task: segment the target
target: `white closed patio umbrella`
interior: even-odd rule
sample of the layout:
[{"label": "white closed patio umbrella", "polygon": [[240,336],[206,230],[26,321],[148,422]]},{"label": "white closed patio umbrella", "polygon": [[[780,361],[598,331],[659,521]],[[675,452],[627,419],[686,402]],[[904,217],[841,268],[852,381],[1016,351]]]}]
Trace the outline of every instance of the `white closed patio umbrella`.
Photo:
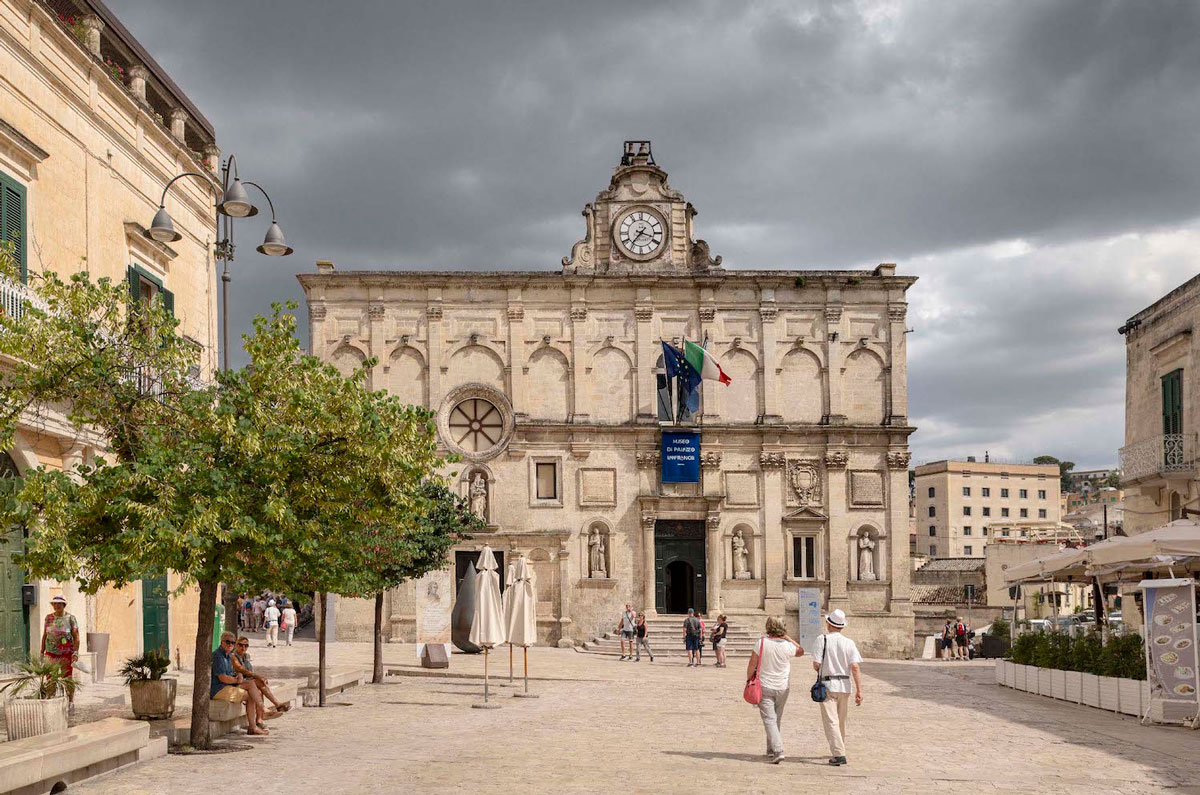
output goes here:
[{"label": "white closed patio umbrella", "polygon": [[514,697],[537,697],[528,692],[528,647],[536,643],[537,636],[536,617],[536,601],[535,580],[533,570],[522,556],[516,562],[508,589],[505,620],[509,645],[523,647],[524,663],[524,693],[514,693]]},{"label": "white closed patio umbrella", "polygon": [[484,703],[472,705],[481,708],[494,708],[500,705],[489,704],[488,656],[490,649],[505,642],[506,638],[499,579],[495,558],[490,546],[485,545],[481,551],[477,566],[476,610],[469,637],[470,642],[484,649],[485,657],[485,674]]}]

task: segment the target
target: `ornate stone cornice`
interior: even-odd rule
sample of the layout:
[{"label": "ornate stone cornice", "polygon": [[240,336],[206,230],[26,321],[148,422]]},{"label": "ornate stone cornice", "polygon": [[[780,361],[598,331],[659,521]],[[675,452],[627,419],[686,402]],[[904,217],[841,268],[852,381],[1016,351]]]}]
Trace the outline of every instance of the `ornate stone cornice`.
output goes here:
[{"label": "ornate stone cornice", "polygon": [[713,307],[701,307],[699,311],[699,317],[702,322],[711,322],[715,319],[716,309]]},{"label": "ornate stone cornice", "polygon": [[826,452],[824,459],[825,464],[828,469],[845,469],[848,463],[848,454],[842,450],[831,450]]},{"label": "ornate stone cornice", "polygon": [[717,451],[711,451],[702,453],[700,462],[702,467],[706,469],[719,469],[722,461],[722,453]]},{"label": "ornate stone cornice", "polygon": [[842,314],[842,307],[839,305],[831,305],[824,308],[824,318],[829,323],[835,323],[840,321]]},{"label": "ornate stone cornice", "polygon": [[435,320],[440,320],[443,316],[443,310],[441,305],[430,305],[426,307],[426,314],[428,318]]},{"label": "ornate stone cornice", "polygon": [[780,452],[762,452],[759,457],[760,459],[760,467],[763,469],[781,469],[786,466],[786,457],[784,453]]},{"label": "ornate stone cornice", "polygon": [[772,323],[776,320],[777,314],[777,307],[773,306],[759,306],[759,312],[760,318],[763,323]]},{"label": "ornate stone cornice", "polygon": [[661,454],[657,451],[651,452],[644,452],[640,451],[635,454],[638,467],[657,467],[660,461]]},{"label": "ornate stone cornice", "polygon": [[635,308],[634,311],[635,320],[641,322],[651,321],[653,314],[653,307],[640,306]]},{"label": "ornate stone cornice", "polygon": [[889,469],[896,470],[907,470],[911,461],[911,453],[908,451],[892,451],[887,453],[886,459]]}]

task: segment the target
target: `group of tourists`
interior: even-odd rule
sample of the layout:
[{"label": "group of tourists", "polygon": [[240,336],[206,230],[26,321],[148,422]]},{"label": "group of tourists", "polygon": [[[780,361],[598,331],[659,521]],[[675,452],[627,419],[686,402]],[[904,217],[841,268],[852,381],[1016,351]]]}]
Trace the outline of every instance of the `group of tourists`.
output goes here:
[{"label": "group of tourists", "polygon": [[974,655],[973,632],[970,623],[961,617],[957,617],[952,620],[947,619],[943,628],[940,639],[942,660],[970,660]]},{"label": "group of tourists", "polygon": [[266,632],[267,647],[277,647],[281,630],[287,646],[293,645],[293,638],[299,619],[295,604],[285,596],[265,592],[253,596],[242,594],[238,599],[239,610],[238,619],[239,632]]},{"label": "group of tourists", "polygon": [[[279,702],[271,690],[268,679],[255,671],[249,652],[249,640],[246,636],[224,631],[221,636],[218,648],[213,652],[210,679],[210,699],[245,705],[248,735],[268,735],[269,731],[265,724],[266,720],[289,710],[289,704]],[[268,710],[265,704],[268,700],[273,706]]]},{"label": "group of tourists", "polygon": [[[710,637],[703,619],[696,614],[694,609],[689,608],[687,616],[683,623],[683,638],[689,657],[688,668],[701,666],[703,645],[707,637],[710,641],[716,658],[715,667],[726,668],[725,648],[728,631],[728,625],[725,615],[720,615]],[[616,630],[619,634],[621,647],[620,661],[640,662],[641,652],[644,648],[650,661],[654,662],[654,656],[648,641],[649,628],[643,611],[634,611],[631,603],[627,603],[620,616]]]}]

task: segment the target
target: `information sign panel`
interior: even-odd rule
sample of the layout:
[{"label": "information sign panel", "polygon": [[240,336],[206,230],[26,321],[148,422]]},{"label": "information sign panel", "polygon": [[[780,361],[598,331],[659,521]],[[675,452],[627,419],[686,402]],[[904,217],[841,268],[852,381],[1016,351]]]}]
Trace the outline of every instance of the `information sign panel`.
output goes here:
[{"label": "information sign panel", "polygon": [[421,659],[425,644],[442,644],[448,659],[450,654],[453,583],[451,570],[447,568],[429,572],[414,582],[414,593],[416,605],[416,622],[417,658]]},{"label": "information sign panel", "polygon": [[806,653],[813,654],[816,647],[817,640],[822,633],[823,625],[821,610],[821,590],[816,588],[799,588],[798,592],[799,600],[799,633],[797,639]]},{"label": "information sign panel", "polygon": [[664,431],[662,432],[661,451],[661,479],[663,483],[698,483],[700,479],[700,433],[695,431]]},{"label": "information sign panel", "polygon": [[1138,587],[1144,591],[1143,601],[1145,622],[1144,634],[1147,663],[1147,677],[1150,683],[1151,716],[1162,722],[1194,724],[1200,711],[1200,658],[1197,653],[1197,639],[1195,585],[1192,579],[1163,579],[1159,580],[1143,580]]}]

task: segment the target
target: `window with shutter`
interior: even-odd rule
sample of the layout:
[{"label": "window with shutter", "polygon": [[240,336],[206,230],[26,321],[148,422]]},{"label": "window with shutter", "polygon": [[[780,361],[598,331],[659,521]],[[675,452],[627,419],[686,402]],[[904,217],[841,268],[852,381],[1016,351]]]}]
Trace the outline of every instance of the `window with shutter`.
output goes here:
[{"label": "window with shutter", "polygon": [[135,264],[127,266],[127,277],[131,293],[131,297],[135,304],[150,304],[156,295],[161,295],[166,310],[174,316],[174,297],[172,292],[165,289],[162,280]]},{"label": "window with shutter", "polygon": [[21,281],[25,282],[27,278],[27,258],[26,195],[25,187],[0,171],[0,239],[14,243],[14,253],[20,268]]},{"label": "window with shutter", "polygon": [[1182,369],[1177,369],[1162,377],[1162,403],[1163,431],[1164,435],[1182,433]]}]

